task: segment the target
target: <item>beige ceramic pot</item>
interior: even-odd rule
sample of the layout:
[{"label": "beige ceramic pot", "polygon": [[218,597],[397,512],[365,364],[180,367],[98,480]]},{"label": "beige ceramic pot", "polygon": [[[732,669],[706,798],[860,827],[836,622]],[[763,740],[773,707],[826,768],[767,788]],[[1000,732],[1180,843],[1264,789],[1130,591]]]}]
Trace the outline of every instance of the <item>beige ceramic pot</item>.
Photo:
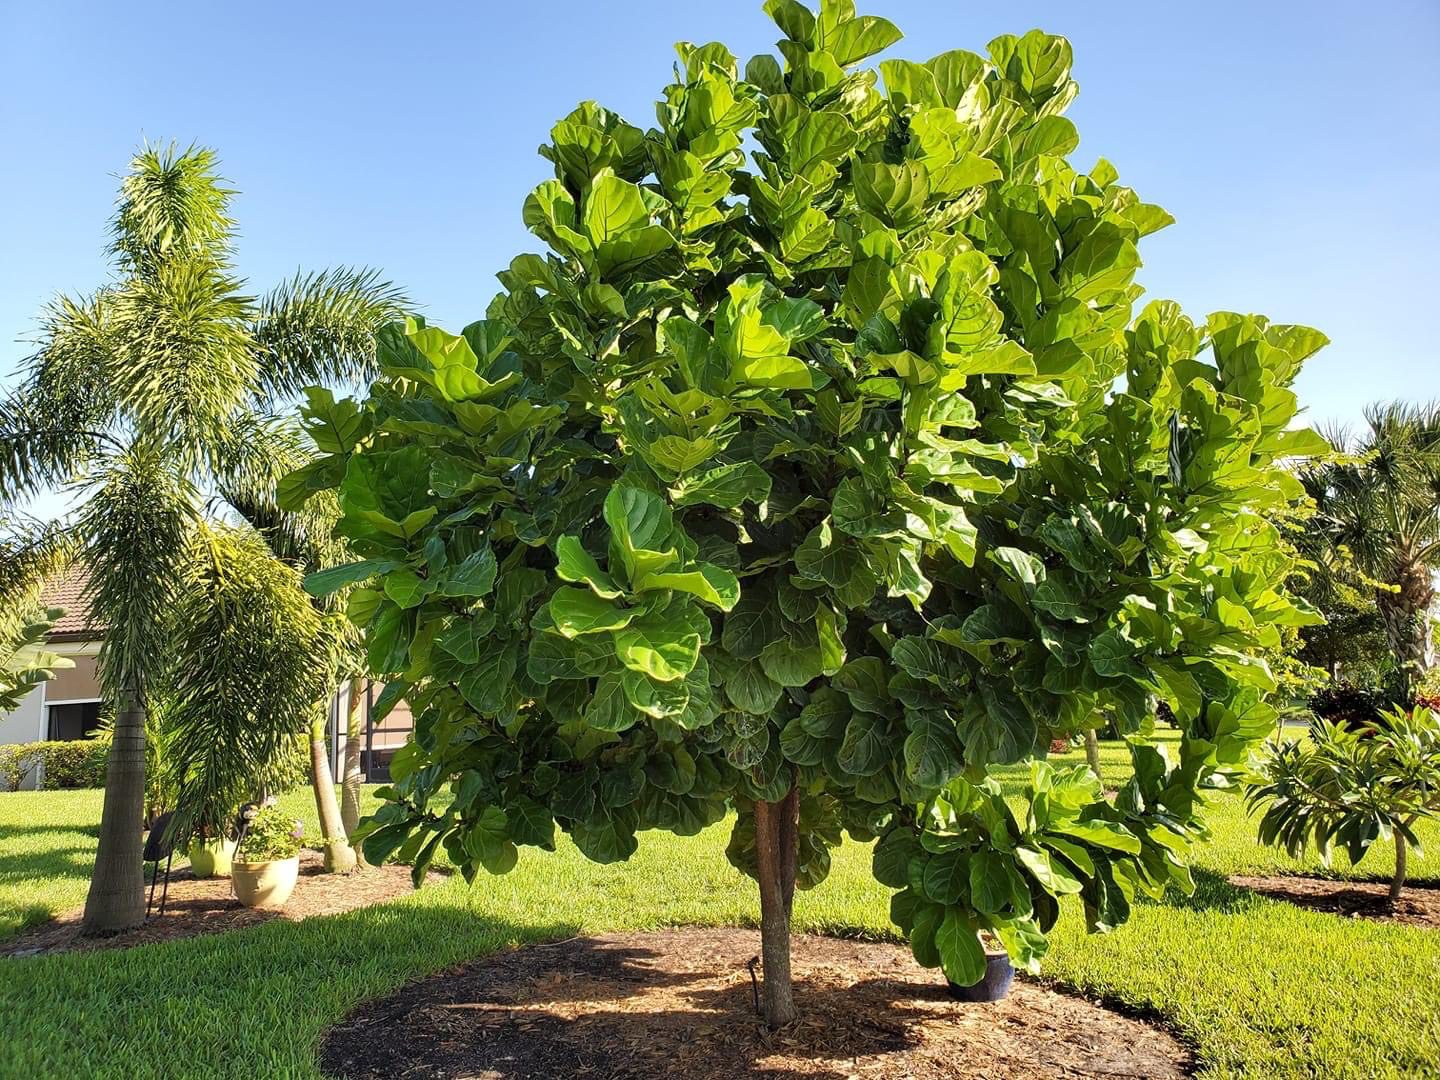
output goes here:
[{"label": "beige ceramic pot", "polygon": [[236,845],[234,840],[216,839],[196,840],[191,842],[188,851],[192,872],[196,878],[229,877]]},{"label": "beige ceramic pot", "polygon": [[288,859],[262,862],[233,862],[231,869],[232,887],[236,898],[249,907],[265,909],[278,909],[283,907],[290,897],[298,880],[299,860],[298,855]]}]

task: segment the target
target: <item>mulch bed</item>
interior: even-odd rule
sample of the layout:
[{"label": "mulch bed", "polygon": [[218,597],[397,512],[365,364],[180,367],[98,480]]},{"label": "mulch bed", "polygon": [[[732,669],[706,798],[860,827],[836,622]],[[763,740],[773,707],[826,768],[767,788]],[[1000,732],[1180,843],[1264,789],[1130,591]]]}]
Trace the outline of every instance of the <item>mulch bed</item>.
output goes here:
[{"label": "mulch bed", "polygon": [[575,939],[511,950],[410,984],[389,997],[364,1004],[328,1033],[321,1049],[321,1069],[335,1077],[467,1080],[635,1080],[657,1077],[715,1080],[742,1078],[955,1080],[959,1078],[1175,1078],[1189,1075],[1192,1055],[1172,1035],[1157,1027],[1018,978],[1008,999],[987,1005],[953,1001],[939,972],[922,970],[904,947],[804,936],[794,938],[793,963],[799,1021],[772,1033],[755,1014],[747,963],[758,950],[758,932],[751,930],[681,930]]},{"label": "mulch bed", "polygon": [[[413,891],[408,866],[369,867],[345,875],[323,873],[321,853],[304,848],[297,887],[282,912],[247,908],[234,898],[229,878],[195,878],[188,868],[172,872],[164,915],[154,912],[141,927],[104,938],[80,937],[81,907],[25,931],[0,947],[0,956],[24,956],[86,950],[124,948],[240,929],[278,918],[298,921],[311,916],[336,914],[402,896]],[[155,908],[159,907],[161,888],[155,889]]]},{"label": "mulch bed", "polygon": [[1228,879],[1231,884],[1266,896],[1315,910],[1355,918],[1440,929],[1440,887],[1406,884],[1399,900],[1392,906],[1388,899],[1388,884],[1335,880],[1311,877],[1282,875],[1278,876],[1233,876]]}]

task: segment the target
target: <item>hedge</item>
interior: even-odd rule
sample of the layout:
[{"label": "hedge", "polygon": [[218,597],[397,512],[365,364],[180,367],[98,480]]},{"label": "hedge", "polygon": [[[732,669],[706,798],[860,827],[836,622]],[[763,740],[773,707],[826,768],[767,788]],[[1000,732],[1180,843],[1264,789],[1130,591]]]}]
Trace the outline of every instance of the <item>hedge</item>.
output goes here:
[{"label": "hedge", "polygon": [[0,745],[0,784],[7,791],[17,791],[24,780],[38,767],[43,767],[41,787],[46,790],[93,787],[104,787],[107,742],[93,739],[68,741],[44,741],[20,744]]}]

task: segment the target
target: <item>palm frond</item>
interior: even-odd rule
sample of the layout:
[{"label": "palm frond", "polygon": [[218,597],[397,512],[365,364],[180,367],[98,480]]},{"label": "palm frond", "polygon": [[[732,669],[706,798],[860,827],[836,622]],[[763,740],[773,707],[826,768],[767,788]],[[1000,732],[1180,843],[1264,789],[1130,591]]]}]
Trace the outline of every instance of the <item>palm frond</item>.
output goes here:
[{"label": "palm frond", "polygon": [[117,407],[115,371],[115,306],[112,292],[103,290],[86,299],[60,297],[47,308],[24,379],[0,400],[0,507],[71,478],[109,438]]},{"label": "palm frond", "polygon": [[39,586],[48,578],[64,569],[74,556],[74,538],[60,523],[19,516],[0,518],[0,613],[37,603]]},{"label": "palm frond", "polygon": [[184,558],[198,520],[196,492],[188,480],[161,451],[140,445],[108,458],[92,486],[77,523],[78,553],[89,570],[87,601],[99,624],[108,627],[99,657],[102,684],[111,695],[131,690],[143,695],[162,681],[169,652],[171,613]]},{"label": "palm frond", "polygon": [[213,468],[218,493],[263,539],[277,557],[305,572],[344,562],[346,544],[332,533],[340,513],[333,491],[318,492],[299,512],[282,509],[277,502],[277,487],[281,478],[312,461],[317,451],[294,417],[282,418],[250,414],[233,425],[234,447]]},{"label": "palm frond", "polygon": [[112,369],[123,409],[142,437],[166,441],[195,462],[222,439],[235,411],[250,397],[256,374],[256,358],[247,332],[253,301],[242,293],[243,283],[227,274],[221,265],[202,257],[167,259],[153,274],[131,278],[115,294],[118,330],[124,344]]},{"label": "palm frond", "polygon": [[179,838],[196,833],[218,834],[240,803],[253,796],[284,761],[286,747],[304,728],[325,695],[331,661],[323,619],[301,588],[298,572],[276,561],[257,536],[245,529],[202,528],[190,547],[180,583],[173,628],[177,645],[167,712],[167,747],[176,793]]},{"label": "palm frond", "polygon": [[46,649],[46,636],[53,625],[64,612],[60,609],[43,610],[36,606],[12,612],[0,611],[0,711],[14,711],[31,690],[52,678],[56,671],[73,667],[75,662]]},{"label": "palm frond", "polygon": [[404,315],[409,303],[402,291],[372,270],[340,267],[315,273],[300,273],[262,298],[252,333],[260,356],[259,394],[269,401],[291,397],[309,385],[350,384],[371,378],[375,372],[375,335],[379,328]]},{"label": "palm frond", "polygon": [[1397,402],[1371,404],[1365,411],[1365,426],[1357,432],[1336,432],[1335,442],[1344,454],[1301,475],[1301,481],[1317,505],[1316,526],[1330,542],[1352,554],[1359,569],[1375,581],[1394,582],[1407,564],[1428,563],[1433,570],[1440,554],[1440,423],[1440,405]]},{"label": "palm frond", "polygon": [[136,154],[121,181],[120,197],[111,228],[111,248],[123,272],[144,275],[172,257],[200,257],[223,264],[228,263],[235,222],[228,216],[229,201],[233,193],[218,174],[218,157],[213,150],[193,145],[180,152],[174,143],[161,147],[147,144]]}]

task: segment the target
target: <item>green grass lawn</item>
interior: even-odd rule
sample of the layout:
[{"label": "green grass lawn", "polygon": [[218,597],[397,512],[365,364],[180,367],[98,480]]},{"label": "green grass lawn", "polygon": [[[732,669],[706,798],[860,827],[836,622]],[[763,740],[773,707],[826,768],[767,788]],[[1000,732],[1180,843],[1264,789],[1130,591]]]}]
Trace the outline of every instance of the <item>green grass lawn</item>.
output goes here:
[{"label": "green grass lawn", "polygon": [[[467,886],[457,878],[388,905],[297,924],[275,921],[251,930],[117,952],[0,961],[0,1077],[316,1077],[315,1050],[325,1028],[356,1004],[413,978],[508,945],[605,930],[683,925],[753,925],[758,906],[753,886],[730,869],[723,856],[726,825],[689,839],[649,833],[628,865],[604,867],[588,863],[567,843],[555,854],[527,851],[513,873]],[[1440,933],[1316,914],[1242,892],[1224,883],[1226,873],[1317,869],[1257,845],[1239,799],[1224,795],[1210,813],[1215,839],[1198,858],[1198,894],[1139,906],[1127,926],[1108,936],[1086,936],[1073,909],[1061,919],[1045,972],[1054,982],[1158,1013],[1197,1049],[1203,1075],[1213,1077],[1440,1077]],[[100,793],[0,794],[0,934],[83,901]],[[888,937],[887,892],[870,877],[868,848],[850,843],[835,853],[833,874],[819,889],[796,897],[797,929],[876,937]],[[1411,860],[1416,882],[1440,882],[1440,827],[1425,829],[1426,855]],[[1392,869],[1392,851],[1376,848],[1357,874],[1341,858],[1332,873],[1380,879]],[[303,790],[286,797],[314,835],[314,808]],[[1113,783],[1124,777],[1123,749],[1107,745],[1104,763]]]}]

